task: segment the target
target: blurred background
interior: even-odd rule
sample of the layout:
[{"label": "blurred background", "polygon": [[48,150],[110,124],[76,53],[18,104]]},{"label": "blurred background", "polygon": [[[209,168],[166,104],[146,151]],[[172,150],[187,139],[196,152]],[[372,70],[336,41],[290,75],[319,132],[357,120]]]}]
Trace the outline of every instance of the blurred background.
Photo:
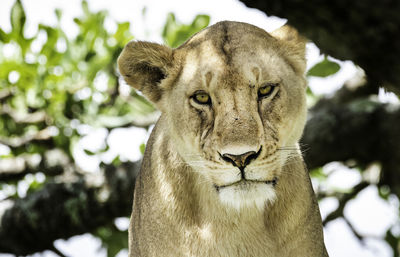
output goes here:
[{"label": "blurred background", "polygon": [[315,0],[306,1],[272,0],[267,1],[233,0],[210,1],[107,0],[40,0],[32,1],[1,0],[0,5],[0,256],[110,256],[127,256],[128,227],[133,195],[134,183],[148,136],[159,114],[149,102],[119,79],[115,61],[126,43],[133,39],[153,41],[176,47],[193,34],[207,26],[222,20],[244,21],[271,31],[288,22],[310,40],[307,47],[309,89],[307,95],[310,112],[301,145],[319,202],[323,219],[326,245],[331,257],[398,257],[400,232],[399,208],[400,182],[400,38],[400,4],[396,1],[323,2]]}]

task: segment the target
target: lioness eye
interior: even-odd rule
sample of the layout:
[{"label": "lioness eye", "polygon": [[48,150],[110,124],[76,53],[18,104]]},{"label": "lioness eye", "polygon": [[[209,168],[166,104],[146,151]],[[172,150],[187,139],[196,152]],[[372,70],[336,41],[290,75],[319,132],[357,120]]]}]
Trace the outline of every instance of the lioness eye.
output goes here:
[{"label": "lioness eye", "polygon": [[278,84],[267,83],[269,84],[264,85],[263,87],[259,88],[258,93],[258,98],[260,99],[268,96],[271,95],[277,85]]},{"label": "lioness eye", "polygon": [[211,99],[209,95],[207,93],[203,92],[198,92],[194,94],[192,98],[196,101],[194,102],[196,102],[200,104],[211,104]]}]

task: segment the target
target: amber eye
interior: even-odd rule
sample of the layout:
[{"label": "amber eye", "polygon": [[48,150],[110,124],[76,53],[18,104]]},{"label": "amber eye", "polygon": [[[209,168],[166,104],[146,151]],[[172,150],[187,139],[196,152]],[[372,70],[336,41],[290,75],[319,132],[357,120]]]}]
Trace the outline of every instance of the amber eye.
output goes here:
[{"label": "amber eye", "polygon": [[201,92],[196,92],[192,97],[196,103],[197,102],[199,104],[211,104],[211,99],[209,95],[207,93],[200,91]]},{"label": "amber eye", "polygon": [[271,83],[269,83],[265,85],[260,88],[259,87],[258,94],[258,98],[260,99],[268,96],[271,95],[277,85],[278,84]]}]

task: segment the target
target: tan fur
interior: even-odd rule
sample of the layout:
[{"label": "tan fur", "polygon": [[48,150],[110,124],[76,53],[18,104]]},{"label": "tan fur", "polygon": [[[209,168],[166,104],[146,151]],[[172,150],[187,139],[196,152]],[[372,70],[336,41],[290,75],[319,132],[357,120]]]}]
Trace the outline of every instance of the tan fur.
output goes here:
[{"label": "tan fur", "polygon": [[[146,42],[130,42],[123,51],[118,61],[120,72],[128,83],[142,92],[163,112],[148,141],[140,175],[136,183],[130,230],[130,256],[140,257],[147,256],[206,256],[235,257],[244,256],[267,257],[322,257],[327,256],[323,240],[322,225],[318,207],[298,145],[306,119],[305,89],[306,83],[303,75],[305,68],[305,42],[294,29],[286,26],[270,34],[252,25],[235,22],[220,22],[198,33],[177,49]],[[251,151],[259,153],[242,171],[224,158],[224,154],[239,155]],[[259,88],[269,83],[279,84],[270,96],[259,99],[257,93]],[[207,93],[212,101],[211,105],[202,105],[193,100],[193,95],[200,90]],[[272,182],[277,177],[279,182],[274,186]]]}]

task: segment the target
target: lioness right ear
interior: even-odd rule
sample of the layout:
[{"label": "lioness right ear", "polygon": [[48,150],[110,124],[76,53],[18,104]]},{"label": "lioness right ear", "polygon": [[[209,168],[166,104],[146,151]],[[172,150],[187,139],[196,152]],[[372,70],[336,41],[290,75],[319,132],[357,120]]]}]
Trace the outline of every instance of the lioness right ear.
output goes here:
[{"label": "lioness right ear", "polygon": [[305,57],[306,47],[306,39],[299,34],[297,30],[289,25],[285,25],[270,33],[272,36],[279,40],[283,45],[284,50],[286,54],[291,65],[296,73],[303,75],[305,71],[306,67],[306,61]]},{"label": "lioness right ear", "polygon": [[172,64],[172,48],[154,43],[139,41],[130,41],[124,48],[118,59],[118,67],[121,74],[127,83],[142,92],[148,99],[156,104],[162,98],[163,90],[160,86],[160,82],[167,77],[170,68]]}]

